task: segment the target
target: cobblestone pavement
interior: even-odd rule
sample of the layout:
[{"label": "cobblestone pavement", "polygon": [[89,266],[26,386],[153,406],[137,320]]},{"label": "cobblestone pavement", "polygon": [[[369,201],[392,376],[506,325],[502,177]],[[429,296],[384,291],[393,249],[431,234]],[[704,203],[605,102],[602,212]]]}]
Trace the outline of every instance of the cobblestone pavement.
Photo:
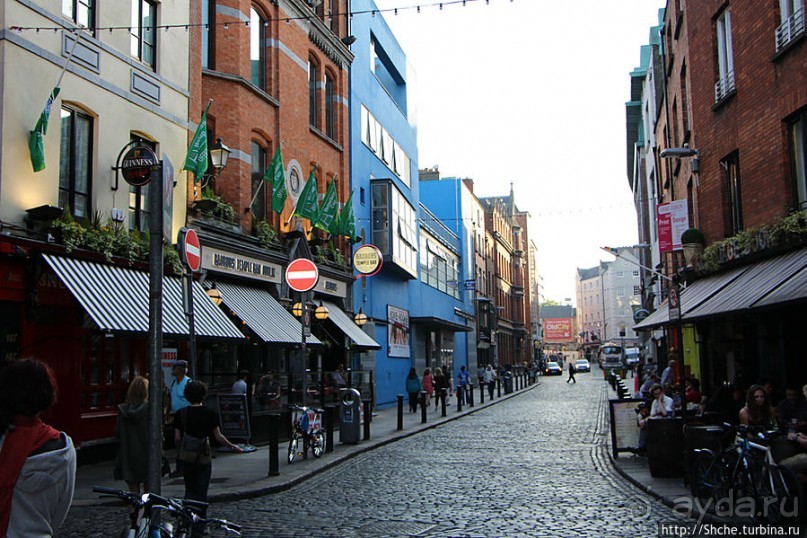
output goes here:
[{"label": "cobblestone pavement", "polygon": [[[212,505],[209,515],[237,522],[244,526],[244,536],[388,537],[407,536],[439,537],[454,536],[481,537],[576,536],[609,537],[657,536],[657,522],[676,519],[668,507],[634,488],[613,470],[607,454],[607,390],[598,369],[590,374],[578,374],[578,384],[566,384],[566,377],[541,377],[541,386],[495,406],[359,456],[288,491],[258,498]],[[124,509],[112,507],[75,507],[59,536],[113,536],[125,523]]]}]

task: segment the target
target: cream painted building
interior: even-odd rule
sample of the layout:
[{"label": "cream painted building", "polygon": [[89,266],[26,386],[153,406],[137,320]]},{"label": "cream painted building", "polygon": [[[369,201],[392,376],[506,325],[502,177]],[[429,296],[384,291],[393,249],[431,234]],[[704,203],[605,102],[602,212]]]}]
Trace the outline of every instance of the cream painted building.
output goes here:
[{"label": "cream painted building", "polygon": [[[0,145],[0,220],[6,230],[26,227],[26,210],[44,205],[68,208],[78,220],[97,214],[104,223],[114,215],[128,228],[145,227],[146,194],[130,187],[114,170],[119,153],[136,136],[154,146],[158,158],[173,162],[175,182],[171,238],[184,223],[186,207],[186,174],[180,171],[189,144],[188,111],[188,86],[189,34],[183,26],[190,20],[190,2],[121,1],[100,3],[95,0],[38,0],[2,2],[3,37],[0,43],[2,74],[0,78],[0,119],[4,136]],[[60,86],[62,90],[53,104],[45,140],[45,169],[35,174],[28,154],[29,131],[33,129],[66,63],[67,68]],[[85,28],[76,32],[78,22]],[[179,27],[159,27],[175,24]]]}]

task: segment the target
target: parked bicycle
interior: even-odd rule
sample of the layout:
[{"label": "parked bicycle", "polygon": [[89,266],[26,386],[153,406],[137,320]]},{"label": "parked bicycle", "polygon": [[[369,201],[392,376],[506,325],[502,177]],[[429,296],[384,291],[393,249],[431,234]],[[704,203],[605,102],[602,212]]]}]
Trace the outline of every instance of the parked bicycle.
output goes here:
[{"label": "parked bicycle", "polygon": [[[746,425],[735,426],[724,424],[724,428],[735,434],[735,442],[730,446],[718,452],[706,448],[696,449],[693,467],[692,494],[711,505],[715,512],[743,517],[747,515],[757,522],[780,523],[801,518],[798,480],[790,470],[775,463],[767,443],[778,432],[758,432]],[[753,507],[752,513],[747,512]]]},{"label": "parked bicycle", "polygon": [[[194,526],[201,526],[214,529],[221,529],[227,534],[241,535],[241,527],[224,519],[212,518],[205,518],[201,516],[208,507],[208,503],[197,501],[165,497],[150,493],[139,495],[131,492],[98,486],[94,486],[93,492],[116,497],[133,508],[130,515],[130,526],[120,535],[126,538],[188,538]],[[158,524],[154,523],[155,516],[158,512],[169,516],[171,521],[162,521]]]},{"label": "parked bicycle", "polygon": [[301,447],[303,459],[307,459],[309,447],[315,459],[321,457],[325,450],[325,437],[321,426],[323,409],[312,409],[305,406],[290,405],[292,416],[292,430],[289,442],[288,453],[288,462],[292,463],[300,452]]}]

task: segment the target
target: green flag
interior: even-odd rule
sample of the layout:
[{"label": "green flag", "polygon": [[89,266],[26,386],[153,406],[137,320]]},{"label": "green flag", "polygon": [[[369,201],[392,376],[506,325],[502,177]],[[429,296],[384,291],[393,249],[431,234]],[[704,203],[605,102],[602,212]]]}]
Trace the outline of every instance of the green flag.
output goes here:
[{"label": "green flag", "polygon": [[300,195],[295,209],[293,215],[304,217],[315,223],[318,211],[318,198],[317,185],[315,173],[315,169],[312,169],[309,178],[304,187]]},{"label": "green flag", "polygon": [[285,172],[280,146],[278,146],[271,163],[264,176],[264,180],[272,185],[272,209],[277,213],[282,213],[284,208],[288,193],[287,192]]},{"label": "green flag", "polygon": [[334,220],[337,220],[338,200],[336,189],[336,178],[334,178],[327,189],[320,208],[317,214],[316,222],[314,222],[314,226],[323,230],[330,232]]},{"label": "green flag", "polygon": [[198,182],[204,175],[208,167],[208,141],[206,120],[207,122],[207,116],[212,100],[208,104],[203,113],[200,121],[192,140],[182,169],[190,171],[195,175],[194,180]]},{"label": "green flag", "polygon": [[355,221],[353,213],[352,199],[353,191],[352,191],[340,214],[339,219],[339,233],[348,237],[351,243],[356,242]]},{"label": "green flag", "polygon": [[49,117],[53,102],[59,94],[61,88],[57,86],[52,90],[44,108],[33,130],[30,131],[29,146],[30,157],[34,173],[45,169],[44,140],[44,136],[47,132]]}]

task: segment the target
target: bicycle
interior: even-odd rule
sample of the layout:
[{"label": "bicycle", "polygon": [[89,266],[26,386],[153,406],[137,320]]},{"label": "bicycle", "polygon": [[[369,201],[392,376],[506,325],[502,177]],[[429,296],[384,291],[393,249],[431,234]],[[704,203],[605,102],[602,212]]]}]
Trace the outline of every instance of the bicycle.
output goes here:
[{"label": "bicycle", "polygon": [[[210,527],[224,530],[226,534],[241,536],[241,527],[224,519],[200,517],[209,506],[206,502],[165,497],[152,493],[146,493],[139,495],[131,492],[98,486],[93,486],[93,492],[116,497],[133,508],[130,517],[130,526],[120,535],[126,538],[188,538],[194,526]],[[177,525],[167,522],[153,523],[155,512],[163,512],[171,517]]]},{"label": "bicycle", "polygon": [[307,459],[309,447],[315,459],[321,457],[325,451],[325,437],[321,427],[323,409],[312,409],[305,406],[289,405],[292,412],[292,428],[288,450],[288,464],[293,463],[299,451],[301,442],[303,459]]},{"label": "bicycle", "polygon": [[[753,430],[746,425],[734,426],[723,424],[726,430],[735,434],[735,442],[730,446],[718,452],[706,448],[696,449],[693,467],[692,495],[702,500],[708,500],[706,507],[712,505],[716,513],[729,513],[743,505],[743,514],[747,511],[748,505],[740,501],[747,498],[753,501],[751,519],[771,523],[782,523],[793,517],[799,518],[798,480],[790,470],[776,464],[767,445],[752,441],[748,434]],[[763,442],[769,440],[776,432],[759,432],[756,437]]]}]

